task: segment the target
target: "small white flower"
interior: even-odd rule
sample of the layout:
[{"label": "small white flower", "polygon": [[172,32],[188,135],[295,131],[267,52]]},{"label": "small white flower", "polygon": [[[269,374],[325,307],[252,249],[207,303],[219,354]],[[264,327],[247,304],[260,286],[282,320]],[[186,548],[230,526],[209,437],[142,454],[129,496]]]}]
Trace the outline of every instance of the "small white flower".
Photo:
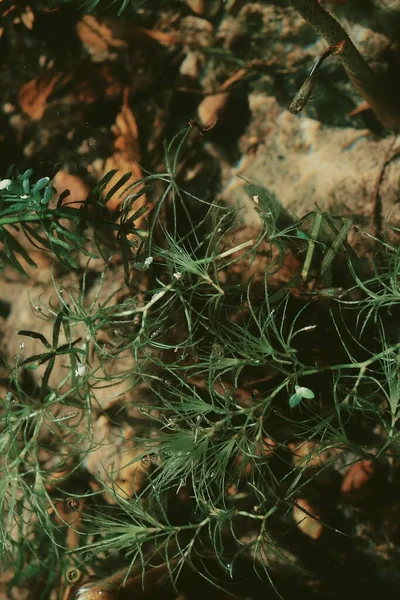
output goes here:
[{"label": "small white flower", "polygon": [[11,179],[4,179],[0,181],[0,190],[8,189],[11,185],[13,183]]},{"label": "small white flower", "polygon": [[20,350],[23,350],[25,347],[25,343],[22,341],[19,346]]},{"label": "small white flower", "polygon": [[182,276],[182,273],[181,272],[177,272],[173,274],[173,276],[176,280],[180,281],[178,280],[181,280]]},{"label": "small white flower", "polygon": [[153,257],[150,256],[148,257],[144,260],[144,263],[145,267],[149,267],[152,263],[153,261]]},{"label": "small white flower", "polygon": [[254,195],[253,198],[253,200],[258,206],[259,202],[259,197],[258,195]]},{"label": "small white flower", "polygon": [[74,373],[76,377],[84,377],[87,371],[87,367],[83,364],[82,363],[78,363],[77,367]]}]

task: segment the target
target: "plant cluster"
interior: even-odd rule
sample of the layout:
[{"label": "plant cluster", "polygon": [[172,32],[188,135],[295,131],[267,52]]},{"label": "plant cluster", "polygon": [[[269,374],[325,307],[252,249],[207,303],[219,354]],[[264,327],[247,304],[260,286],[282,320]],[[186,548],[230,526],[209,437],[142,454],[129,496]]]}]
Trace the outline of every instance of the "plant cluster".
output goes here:
[{"label": "plant cluster", "polygon": [[[136,593],[161,572],[170,583],[172,594],[193,597],[193,580],[212,594],[250,594],[241,581],[252,581],[254,597],[266,593],[256,585],[258,578],[278,597],[287,597],[295,589],[326,598],[331,591],[344,598],[342,584],[354,569],[370,564],[353,516],[373,487],[383,489],[387,507],[398,476],[400,396],[398,306],[400,302],[398,227],[387,220],[376,234],[353,217],[324,213],[317,204],[309,214],[283,219],[280,206],[264,189],[247,182],[248,193],[259,219],[259,228],[239,227],[240,211],[186,192],[180,180],[182,157],[189,136],[207,133],[208,129],[188,127],[165,145],[165,169],[128,185],[131,173],[125,174],[109,189],[116,170],[109,173],[83,202],[71,201],[69,191],[58,194],[49,177],[37,177],[31,168],[22,173],[11,169],[0,182],[0,270],[26,278],[36,266],[33,248],[52,257],[52,297],[31,303],[38,320],[37,330],[21,329],[18,356],[11,356],[5,346],[1,353],[0,438],[0,565],[8,573],[7,592],[9,599],[28,593],[36,599],[92,600],[99,595],[109,600]],[[398,127],[397,103],[381,95],[375,73],[367,66],[338,23],[327,16],[316,0],[291,0],[291,4],[332,44],[346,40],[343,62],[351,78],[379,115],[386,114],[390,126]],[[140,7],[144,2],[86,0],[83,9]],[[400,531],[381,526],[377,534],[369,533],[372,544],[381,534],[395,544]],[[116,214],[108,210],[108,203],[117,196],[123,199]],[[364,593],[357,580],[346,597]],[[136,208],[145,194],[152,204]],[[26,353],[28,342],[35,342],[35,352]],[[384,582],[377,578],[377,590],[385,591]],[[315,578],[319,589],[308,585]]]},{"label": "plant cluster", "polygon": [[[4,565],[17,565],[9,590],[36,582],[36,597],[45,598],[69,575],[103,572],[122,560],[128,565],[123,580],[128,580],[130,569],[139,562],[145,571],[158,553],[178,588],[181,570],[188,565],[218,587],[236,576],[242,560],[252,559],[254,571],[274,585],[277,560],[290,562],[294,548],[287,531],[295,532],[294,508],[323,526],[327,535],[342,536],[353,533],[325,516],[322,505],[313,512],[304,507],[304,498],[314,498],[324,477],[364,460],[395,469],[397,462],[399,402],[399,339],[395,329],[399,298],[399,249],[392,240],[399,230],[389,224],[382,239],[357,229],[376,248],[375,271],[367,272],[346,240],[353,221],[315,211],[281,228],[277,206],[263,189],[247,186],[260,220],[260,229],[246,239],[238,235],[234,212],[221,204],[207,203],[183,191],[175,175],[189,128],[166,145],[166,173],[144,177],[126,196],[118,222],[104,211],[106,200],[92,194],[85,206],[65,205],[65,193],[57,198],[48,177],[31,184],[32,172],[11,175],[1,183],[2,262],[24,274],[21,257],[30,262],[22,239],[53,254],[55,263],[67,270],[79,268],[75,255],[82,252],[89,262],[81,271],[80,290],[62,290],[54,278],[57,302],[40,309],[40,316],[52,322],[52,340],[35,331],[18,332],[42,342],[44,351],[23,359],[23,340],[14,366],[2,355],[10,386],[1,403],[0,561]],[[105,417],[113,424],[130,409],[142,416],[142,428],[132,428],[130,439],[136,450],[127,467],[134,465],[132,477],[137,484],[128,494],[112,468],[108,481],[96,476],[88,486],[87,460],[105,441],[95,439],[96,422]],[[146,228],[134,228],[139,215],[132,210],[140,189],[150,190],[156,179],[165,189],[156,200]],[[101,385],[111,390],[123,380],[130,384],[108,411],[97,404],[95,391]],[[88,272],[95,254],[106,256],[104,273],[96,280],[94,297],[87,303]],[[120,278],[125,297],[100,294],[107,271]],[[109,363],[128,357],[132,360],[128,369],[109,370]],[[113,247],[104,249],[101,230],[116,232]],[[34,385],[27,385],[24,374],[45,367]],[[54,383],[53,370],[62,359],[65,376]],[[203,558],[206,548],[219,568],[210,569]],[[285,269],[291,271],[284,285],[273,278]],[[144,277],[148,288],[138,292],[134,282]],[[124,179],[112,191],[113,195],[123,188]],[[248,279],[245,265],[254,272]],[[102,344],[106,332],[111,343]],[[261,256],[263,268],[256,269]]]}]

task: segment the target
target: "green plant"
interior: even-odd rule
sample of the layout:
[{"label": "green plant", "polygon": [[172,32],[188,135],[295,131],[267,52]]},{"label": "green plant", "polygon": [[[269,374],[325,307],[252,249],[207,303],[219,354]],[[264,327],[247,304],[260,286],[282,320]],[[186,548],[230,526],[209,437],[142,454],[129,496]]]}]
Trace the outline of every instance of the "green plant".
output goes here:
[{"label": "green plant", "polygon": [[[46,579],[47,585],[34,594],[46,599],[71,564],[85,572],[123,558],[128,570],[140,560],[145,573],[155,552],[162,555],[178,588],[182,570],[189,564],[207,580],[224,587],[235,574],[245,556],[252,557],[255,569],[275,585],[275,560],[290,560],[282,532],[295,527],[289,512],[325,470],[335,469],[337,452],[350,463],[370,456],[395,460],[398,442],[398,341],[388,335],[400,297],[398,289],[398,248],[387,238],[373,240],[382,251],[376,274],[364,277],[345,240],[353,222],[325,215],[334,238],[331,244],[321,237],[322,214],[319,210],[280,230],[276,206],[265,191],[248,184],[260,222],[259,234],[237,242],[233,211],[215,203],[208,204],[186,193],[177,182],[176,171],[189,128],[166,145],[166,172],[137,182],[149,190],[156,179],[165,186],[152,211],[148,229],[136,229],[135,221],[143,212],[132,213],[136,184],[118,223],[103,208],[108,201],[93,193],[89,198],[98,212],[55,201],[54,190],[46,177],[31,185],[31,171],[4,181],[1,187],[2,260],[24,275],[20,256],[31,262],[22,237],[16,238],[16,226],[28,239],[51,253],[66,269],[77,268],[80,251],[89,259],[81,274],[80,288],[62,289],[53,278],[56,302],[33,305],[38,315],[52,324],[52,340],[39,332],[23,330],[18,333],[42,344],[44,349],[23,359],[23,341],[15,366],[5,361],[10,389],[2,399],[0,441],[1,451],[1,561],[5,566],[11,561],[18,565],[10,588]],[[111,410],[111,426],[131,411],[142,415],[143,425],[129,433],[136,452],[124,468],[132,467],[142,478],[129,495],[117,468],[112,466],[107,479],[95,475],[92,487],[84,484],[89,458],[112,442],[96,437],[97,423]],[[346,295],[315,293],[294,294],[304,285],[311,261],[321,270],[339,265],[347,280]],[[311,453],[300,465],[292,460],[290,445],[312,444],[319,457],[331,452],[334,457],[310,472]],[[304,264],[284,288],[270,283],[287,258],[296,254]],[[235,280],[235,268],[255,263],[262,254],[271,258],[259,281]],[[81,525],[74,527],[60,510],[59,502],[68,498],[85,502]],[[89,274],[94,250],[106,260],[90,300]],[[217,577],[201,563],[203,547],[212,548],[218,568]],[[100,229],[117,232],[114,247],[105,248]],[[22,374],[43,369],[29,390]],[[98,399],[99,390],[108,390],[106,411]],[[380,446],[372,442],[372,429],[381,427]],[[312,215],[318,224],[308,236],[305,226]],[[71,548],[66,541],[72,528],[79,542]],[[192,219],[192,207],[202,208],[203,219]],[[366,441],[353,433],[358,427],[367,428]],[[178,226],[181,213],[187,215],[187,231]],[[146,290],[135,288],[136,278],[145,278]],[[108,274],[120,282],[109,291]],[[310,255],[310,247],[325,249],[319,256]],[[112,193],[117,193],[127,179],[123,177]],[[323,518],[325,528],[335,530],[334,524]],[[338,288],[344,283],[335,277],[330,283]],[[51,564],[58,566],[49,579]]]}]

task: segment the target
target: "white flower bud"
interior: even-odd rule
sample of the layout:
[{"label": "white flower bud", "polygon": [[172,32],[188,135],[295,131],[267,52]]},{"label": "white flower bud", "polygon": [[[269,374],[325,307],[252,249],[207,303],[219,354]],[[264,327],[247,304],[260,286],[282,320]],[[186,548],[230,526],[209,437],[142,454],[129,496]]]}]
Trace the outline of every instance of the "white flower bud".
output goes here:
[{"label": "white flower bud", "polygon": [[0,180],[0,190],[8,189],[11,185],[13,183],[11,179],[2,179],[4,180]]},{"label": "white flower bud", "polygon": [[77,367],[74,373],[76,377],[84,377],[87,371],[87,367],[83,364],[82,363],[78,363]]}]

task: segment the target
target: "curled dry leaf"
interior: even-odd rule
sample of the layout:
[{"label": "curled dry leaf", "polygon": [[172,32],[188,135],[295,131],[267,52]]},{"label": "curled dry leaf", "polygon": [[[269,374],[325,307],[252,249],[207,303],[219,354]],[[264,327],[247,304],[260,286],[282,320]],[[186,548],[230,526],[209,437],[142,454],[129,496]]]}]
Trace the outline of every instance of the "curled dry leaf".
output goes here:
[{"label": "curled dry leaf", "polygon": [[32,10],[29,6],[26,6],[24,11],[21,15],[21,20],[27,29],[31,30],[33,27],[34,22],[35,18],[34,14]]},{"label": "curled dry leaf", "polygon": [[[253,464],[251,459],[242,452],[240,452],[237,456],[234,462],[234,467],[239,473],[239,475],[246,478],[251,476],[253,472]],[[256,446],[254,452],[257,457],[264,457],[268,458],[272,456],[277,443],[268,437],[264,437],[262,441],[261,439]]]},{"label": "curled dry leaf", "polygon": [[334,461],[340,450],[332,448],[327,450],[322,450],[320,445],[314,442],[307,441],[302,443],[293,443],[295,442],[288,443],[288,447],[292,454],[293,466],[300,468],[316,468],[325,466]]},{"label": "curled dry leaf", "polygon": [[178,44],[180,41],[180,35],[176,32],[166,32],[155,30],[151,30],[143,28],[140,28],[139,31],[148,37],[156,41],[160,44],[164,46],[172,46]]},{"label": "curled dry leaf", "polygon": [[201,122],[202,126],[206,128],[212,126],[218,118],[221,112],[225,106],[230,95],[226,92],[212,95],[206,96],[198,106],[198,116]]},{"label": "curled dry leaf", "polygon": [[196,52],[189,51],[181,64],[180,69],[180,74],[183,76],[188,77],[195,80],[198,76],[199,69],[198,66],[199,58]]},{"label": "curled dry leaf", "polygon": [[299,529],[306,535],[316,540],[320,537],[323,531],[323,526],[319,520],[320,518],[318,513],[310,503],[309,501],[304,498],[298,498],[295,505],[293,507],[292,515]]},{"label": "curled dry leaf", "polygon": [[48,74],[34,79],[23,85],[18,94],[18,101],[22,111],[26,114],[33,120],[40,120],[42,117],[47,107],[47,100],[52,93],[61,75],[60,73],[52,76]]},{"label": "curled dry leaf", "polygon": [[203,15],[205,11],[205,0],[185,0],[186,3],[191,9],[194,12],[198,15]]},{"label": "curled dry leaf", "polygon": [[247,478],[251,476],[253,472],[253,466],[251,460],[241,452],[237,456],[234,462],[235,471],[237,469],[239,476]]},{"label": "curled dry leaf", "polygon": [[[132,189],[127,189],[133,184],[141,179],[143,175],[140,165],[136,162],[129,159],[122,153],[117,152],[106,160],[104,167],[104,175],[112,170],[117,169],[118,171],[103,190],[105,196],[125,173],[131,172],[131,176],[122,190],[120,190],[108,201],[107,206],[110,211],[116,211],[120,206],[129,193],[132,193]],[[146,197],[144,193],[132,206],[132,212],[136,212],[140,208],[146,205]],[[143,222],[144,215],[139,220],[135,222],[136,227],[141,227]],[[134,188],[133,192],[136,193],[141,189],[142,185],[140,184]]]},{"label": "curled dry leaf", "polygon": [[75,175],[71,174],[64,170],[59,170],[53,179],[52,184],[55,188],[58,194],[60,194],[66,190],[70,190],[70,195],[65,200],[66,203],[74,202],[73,206],[77,208],[85,201],[89,193],[89,188],[81,178]]},{"label": "curled dry leaf", "polygon": [[[140,159],[140,149],[138,133],[138,127],[133,113],[129,106],[128,99],[128,88],[124,92],[123,104],[120,113],[118,113],[113,129],[116,139],[114,144],[116,152],[106,160],[103,172],[99,175],[102,177],[111,170],[116,169],[119,171],[109,183],[104,190],[105,196],[123,174],[130,172],[131,176],[122,191],[117,192],[110,200],[107,204],[109,210],[113,211],[117,209],[128,195],[133,193],[131,186],[144,177],[139,163]],[[131,209],[134,214],[141,207],[146,206],[147,201],[145,193],[138,200],[134,202]],[[141,228],[146,215],[142,215],[135,223],[135,226]],[[133,192],[137,193],[141,189],[142,185],[134,186]]]},{"label": "curled dry leaf", "polygon": [[129,106],[128,98],[129,90],[125,89],[124,91],[123,102],[120,113],[117,114],[115,125],[111,129],[116,136],[115,149],[126,155],[126,159],[134,161],[140,160],[140,150],[138,128],[136,120],[132,111]]},{"label": "curled dry leaf", "polygon": [[256,452],[257,455],[262,455],[260,456],[268,457],[272,456],[276,447],[276,442],[269,437],[264,437],[261,444],[257,447]]},{"label": "curled dry leaf", "polygon": [[100,23],[93,15],[85,15],[78,23],[76,27],[77,33],[85,48],[91,55],[93,62],[101,62],[114,59],[117,54],[111,50],[122,49],[128,47],[125,41],[115,38],[110,27],[103,23]]},{"label": "curled dry leaf", "polygon": [[372,461],[368,460],[363,460],[350,466],[345,472],[341,486],[341,491],[345,494],[357,493],[360,490],[369,482],[374,472],[374,467]]},{"label": "curled dry leaf", "polygon": [[229,496],[236,496],[238,493],[238,486],[235,484],[233,483],[229,485],[226,490],[226,494]]},{"label": "curled dry leaf", "polygon": [[60,488],[68,477],[72,471],[64,469],[66,470],[55,471],[48,474],[45,484],[45,489],[49,492],[54,492],[55,490]]}]

